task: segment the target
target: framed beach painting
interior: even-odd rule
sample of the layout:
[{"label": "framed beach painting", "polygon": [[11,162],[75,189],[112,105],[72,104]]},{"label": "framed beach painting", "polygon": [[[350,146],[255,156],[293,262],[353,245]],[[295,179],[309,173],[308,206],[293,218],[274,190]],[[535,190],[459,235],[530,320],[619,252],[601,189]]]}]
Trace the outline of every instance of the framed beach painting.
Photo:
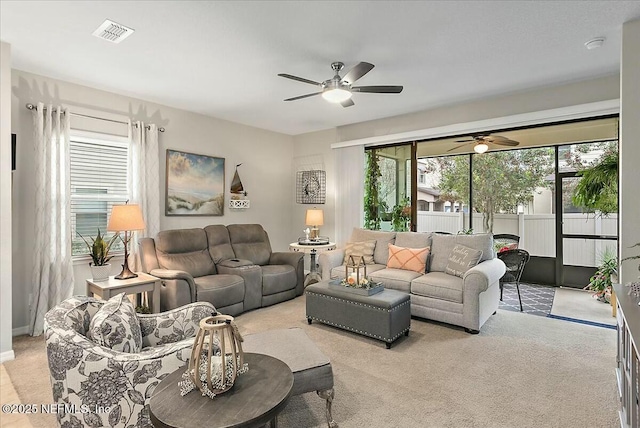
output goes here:
[{"label": "framed beach painting", "polygon": [[165,214],[169,216],[222,216],[224,212],[225,166],[225,159],[221,158],[167,149],[166,158],[166,173]]}]

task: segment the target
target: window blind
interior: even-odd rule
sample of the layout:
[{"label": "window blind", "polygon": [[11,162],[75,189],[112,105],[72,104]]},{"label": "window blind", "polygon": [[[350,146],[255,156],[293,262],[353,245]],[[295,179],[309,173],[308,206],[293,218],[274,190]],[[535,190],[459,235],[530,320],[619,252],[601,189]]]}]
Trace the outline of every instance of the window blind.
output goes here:
[{"label": "window blind", "polygon": [[[70,139],[70,173],[71,195],[71,219],[73,236],[72,255],[77,256],[87,255],[89,251],[81,236],[91,243],[91,239],[96,237],[98,230],[108,237],[114,236],[112,232],[107,232],[108,219],[113,205],[125,203],[130,197],[127,190],[127,175],[129,159],[127,143],[105,139],[78,137],[72,135]],[[124,251],[123,243],[119,239],[111,248],[112,252]]]}]

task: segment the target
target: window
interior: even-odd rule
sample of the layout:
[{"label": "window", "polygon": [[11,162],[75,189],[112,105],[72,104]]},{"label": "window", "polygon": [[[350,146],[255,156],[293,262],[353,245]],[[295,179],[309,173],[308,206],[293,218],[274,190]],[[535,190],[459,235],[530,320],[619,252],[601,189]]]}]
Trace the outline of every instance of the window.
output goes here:
[{"label": "window", "polygon": [[[127,174],[129,161],[128,144],[122,137],[101,135],[97,137],[72,134],[70,138],[70,167],[72,242],[72,256],[82,256],[88,254],[88,250],[80,234],[91,243],[91,237],[95,237],[99,228],[101,233],[112,236],[106,229],[112,205],[125,203],[130,197],[127,188]],[[112,253],[125,250],[122,243],[119,239],[112,247]]]}]

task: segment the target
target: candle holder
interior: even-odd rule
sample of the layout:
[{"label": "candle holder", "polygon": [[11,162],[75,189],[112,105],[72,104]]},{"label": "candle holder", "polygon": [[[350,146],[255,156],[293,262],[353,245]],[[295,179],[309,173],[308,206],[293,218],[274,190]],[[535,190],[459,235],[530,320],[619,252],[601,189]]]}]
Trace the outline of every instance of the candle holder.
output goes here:
[{"label": "candle holder", "polygon": [[[367,278],[366,264],[363,256],[358,256],[350,255],[347,260],[347,262],[345,265],[345,279],[348,285],[357,287],[364,283]],[[360,272],[360,268],[363,267],[363,275],[361,281]],[[351,270],[351,273],[348,271]]]},{"label": "candle holder", "polygon": [[244,361],[242,346],[243,339],[238,330],[233,317],[215,313],[213,316],[202,319],[199,325],[199,329],[194,342],[187,370],[182,376],[183,380],[179,384],[181,388],[181,396],[185,395],[193,389],[198,388],[204,396],[212,398],[227,391],[233,386],[238,375],[245,373],[248,369],[248,365]]}]

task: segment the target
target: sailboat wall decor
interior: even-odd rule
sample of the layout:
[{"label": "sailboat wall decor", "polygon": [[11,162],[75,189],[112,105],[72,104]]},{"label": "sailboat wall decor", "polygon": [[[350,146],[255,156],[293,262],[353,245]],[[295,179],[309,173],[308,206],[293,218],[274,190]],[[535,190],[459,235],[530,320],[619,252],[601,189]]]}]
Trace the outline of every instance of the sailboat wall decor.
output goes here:
[{"label": "sailboat wall decor", "polygon": [[231,183],[230,190],[231,196],[229,202],[229,208],[234,209],[246,209],[250,208],[250,201],[247,197],[248,193],[244,188],[242,182],[238,173],[238,167],[242,165],[242,163],[236,165],[234,175]]}]

